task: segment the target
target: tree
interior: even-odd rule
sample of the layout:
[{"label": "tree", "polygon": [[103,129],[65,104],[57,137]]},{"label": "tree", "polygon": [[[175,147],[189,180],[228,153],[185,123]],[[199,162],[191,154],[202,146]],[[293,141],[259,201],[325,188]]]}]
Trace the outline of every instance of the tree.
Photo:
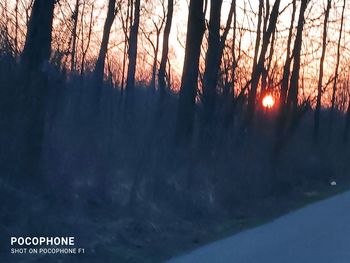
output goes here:
[{"label": "tree", "polygon": [[111,28],[114,21],[119,4],[118,5],[116,9],[116,0],[109,0],[107,15],[104,26],[102,40],[100,48],[98,57],[95,68],[95,74],[96,82],[97,84],[101,84],[103,80],[104,74],[104,69],[106,56],[108,48],[109,39],[110,33]]},{"label": "tree", "polygon": [[203,96],[204,110],[205,118],[211,119],[209,115],[213,114],[216,94],[217,77],[221,56],[219,59],[220,51],[220,30],[221,14],[222,0],[211,0],[210,5],[209,35],[208,42],[208,49],[206,54],[205,69],[203,80]]},{"label": "tree", "polygon": [[291,52],[291,47],[293,32],[294,23],[296,12],[296,0],[292,0],[293,11],[292,9],[291,23],[289,29],[287,44],[286,51],[286,57],[284,66],[283,70],[283,74],[281,83],[280,104],[280,115],[283,112],[285,107],[288,90],[290,77],[291,65],[292,61]]},{"label": "tree", "polygon": [[14,135],[16,146],[13,148],[18,149],[18,164],[19,170],[17,171],[19,175],[26,174],[31,181],[35,181],[39,174],[39,168],[44,130],[46,106],[46,102],[48,91],[47,79],[49,60],[51,52],[51,37],[55,0],[35,0],[31,14],[24,49],[21,58],[21,64],[23,80],[17,91],[18,100],[16,97],[17,112],[16,119],[16,134]]},{"label": "tree", "polygon": [[14,9],[15,15],[15,36],[14,43],[15,41],[14,46],[14,53],[16,57],[18,54],[18,42],[19,20],[19,16],[18,18],[19,12],[18,13],[19,5],[19,0],[16,0],[15,3],[15,11]]},{"label": "tree", "polygon": [[[232,90],[232,97],[234,100],[235,92],[235,83],[236,69],[238,62],[238,60],[236,56],[236,50],[235,52],[236,47],[235,46],[236,42],[237,24],[237,18],[236,5],[236,1],[235,1],[233,2],[232,3],[232,13],[234,17],[233,22],[233,30],[232,49]],[[241,43],[241,40],[240,41]]]},{"label": "tree", "polygon": [[279,13],[280,0],[276,0],[272,9],[269,20],[269,24],[267,29],[263,36],[263,41],[260,53],[259,59],[256,66],[254,68],[252,74],[251,89],[248,95],[248,101],[247,118],[248,124],[252,119],[255,111],[257,90],[261,75],[264,69],[264,65],[266,54],[272,33],[274,32],[276,28],[277,20]]},{"label": "tree", "polygon": [[340,25],[340,29],[338,41],[337,46],[337,57],[335,70],[335,74],[333,82],[333,86],[331,102],[330,122],[329,123],[329,136],[333,135],[332,134],[332,130],[333,122],[334,115],[335,103],[337,88],[338,80],[339,76],[340,54],[341,41],[342,37],[344,20],[344,16],[346,4],[346,0],[344,0],[342,10]]},{"label": "tree", "polygon": [[161,60],[158,73],[158,83],[161,94],[164,95],[166,83],[165,79],[166,75],[166,66],[168,58],[169,48],[169,39],[172,23],[173,16],[174,0],[168,0],[167,13],[166,21],[163,36],[163,42]]},{"label": "tree", "polygon": [[129,43],[128,56],[128,61],[129,61],[127,74],[126,89],[127,91],[131,91],[134,89],[135,85],[135,75],[136,69],[137,55],[138,39],[138,35],[140,19],[140,0],[135,0],[134,13],[134,17],[133,22],[130,29]]},{"label": "tree", "polygon": [[126,65],[127,53],[129,38],[129,20],[130,22],[132,16],[131,14],[132,10],[131,5],[132,7],[132,1],[134,0],[128,0],[127,4],[126,13],[126,17],[124,18],[123,12],[120,12],[120,16],[122,28],[124,36],[123,58],[122,66],[121,87],[121,89],[122,94],[124,90],[125,75]]},{"label": "tree", "polygon": [[[262,72],[261,89],[261,93],[260,97],[264,95],[268,85],[269,75],[273,58],[276,36],[276,30],[274,30],[271,37],[271,41],[270,46],[269,55],[267,59],[267,63],[266,67],[265,64]],[[268,25],[270,9],[270,2],[271,1],[267,0],[265,2],[265,6],[264,11],[265,9],[265,14],[263,28],[263,33],[266,34]]]},{"label": "tree", "polygon": [[220,37],[220,29],[221,15],[222,1],[218,1],[212,0],[210,7],[209,35],[208,44],[208,49],[206,54],[205,69],[204,75],[203,77],[204,81],[203,92],[204,114],[204,118],[210,122],[211,121],[213,112],[215,108],[216,95],[216,91],[218,80],[218,75],[225,45],[228,34],[231,27],[236,1],[232,0],[228,16],[224,30],[222,35]]},{"label": "tree", "polygon": [[[349,98],[347,113],[346,114],[346,119],[344,133],[344,141],[347,142],[348,142],[349,135],[350,125],[350,100]],[[350,96],[348,97],[350,98]]]},{"label": "tree", "polygon": [[[87,37],[87,42],[85,46],[84,41],[85,36],[83,35],[84,21],[83,23],[84,17],[84,15],[81,16],[81,27],[82,27],[81,31],[83,36],[82,35],[81,42],[81,58],[80,75],[83,75],[85,70],[85,66],[86,56],[90,46],[93,24],[94,4],[92,4],[91,8],[89,24],[88,32]],[[85,0],[83,3],[83,9],[84,11],[85,4]]]},{"label": "tree", "polygon": [[[259,0],[259,4],[258,19],[256,35],[255,47],[253,63],[253,68],[252,72],[256,68],[258,59],[260,46],[261,38],[261,33],[262,17],[263,13],[264,1],[263,0]],[[267,17],[268,17],[267,13],[266,16]]]},{"label": "tree", "polygon": [[204,0],[191,0],[190,2],[188,19],[186,40],[185,57],[181,81],[181,87],[179,97],[176,128],[176,137],[178,142],[184,142],[189,139],[192,133],[193,127],[195,108],[195,98],[197,93],[198,83],[198,79],[199,61],[203,36],[205,29],[205,18],[203,10]]},{"label": "tree", "polygon": [[269,74],[271,67],[272,62],[274,53],[275,42],[276,38],[276,30],[274,30],[272,34],[270,46],[269,55],[267,61],[267,65],[263,67],[262,76],[261,93],[260,97],[262,97],[265,93],[268,88],[268,85],[271,84],[267,82],[271,79],[269,79]]},{"label": "tree", "polygon": [[284,63],[282,76],[281,85],[279,104],[279,108],[277,121],[275,129],[276,135],[279,136],[284,128],[285,123],[286,119],[287,109],[286,111],[287,96],[289,88],[290,80],[291,66],[293,59],[291,55],[292,47],[291,49],[293,33],[294,25],[297,7],[296,9],[296,0],[292,0],[292,8],[291,23],[289,29],[288,37],[287,41],[286,54],[285,63]]},{"label": "tree", "polygon": [[73,24],[72,35],[72,41],[71,60],[71,64],[70,68],[71,72],[74,72],[75,70],[75,60],[76,48],[77,30],[78,19],[79,9],[79,1],[81,0],[76,0],[75,7],[74,11],[72,15]]},{"label": "tree", "polygon": [[[273,55],[276,30],[274,30],[272,34],[269,55],[268,60],[268,64],[266,69],[264,65],[264,67],[262,72],[261,89],[261,94],[264,94],[267,84],[268,74],[271,64]],[[270,9],[270,1],[268,0],[265,1],[264,12],[265,14],[263,26],[263,34],[265,34],[267,30],[269,17]]]},{"label": "tree", "polygon": [[324,22],[323,29],[323,33],[322,52],[320,62],[319,76],[317,94],[317,100],[315,112],[314,117],[314,133],[313,135],[315,140],[317,141],[319,136],[319,128],[321,104],[322,90],[322,86],[324,67],[324,63],[326,50],[327,38],[327,29],[329,16],[331,5],[331,0],[327,0],[327,6],[325,12]]},{"label": "tree", "polygon": [[292,55],[293,59],[293,69],[290,81],[290,86],[287,98],[287,111],[293,115],[296,113],[298,105],[298,94],[299,80],[300,70],[301,50],[302,46],[303,32],[305,20],[304,16],[309,0],[301,0],[301,4],[299,16],[298,20],[297,31],[293,51]]},{"label": "tree", "polygon": [[[149,31],[146,30],[148,29],[141,28],[142,32],[149,43],[153,50],[153,60],[151,74],[150,88],[154,91],[155,91],[156,87],[156,79],[158,68],[158,57],[160,42],[160,37],[165,23],[166,17],[166,9],[164,0],[160,0],[159,3],[161,4],[162,12],[157,11],[155,12],[160,13],[156,15],[153,12],[155,8],[154,4],[151,4],[151,10],[146,10],[148,11],[150,15],[150,19],[154,28],[154,32],[153,30]],[[155,34],[155,41],[152,36]],[[147,24],[146,27],[150,28]]]},{"label": "tree", "polygon": [[43,63],[48,61],[50,56],[51,50],[51,36],[53,17],[53,13],[55,2],[55,0],[35,0],[32,10],[28,27],[26,40],[21,58],[21,62],[25,69],[29,71],[35,71],[39,69],[43,64]]}]

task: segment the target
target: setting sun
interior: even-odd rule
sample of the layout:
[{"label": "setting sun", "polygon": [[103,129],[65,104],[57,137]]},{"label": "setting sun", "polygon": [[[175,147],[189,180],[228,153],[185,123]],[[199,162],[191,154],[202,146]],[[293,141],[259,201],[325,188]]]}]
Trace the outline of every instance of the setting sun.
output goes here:
[{"label": "setting sun", "polygon": [[267,95],[263,98],[262,103],[263,107],[266,108],[270,109],[274,106],[275,102],[275,100],[273,96],[269,94],[270,95]]}]

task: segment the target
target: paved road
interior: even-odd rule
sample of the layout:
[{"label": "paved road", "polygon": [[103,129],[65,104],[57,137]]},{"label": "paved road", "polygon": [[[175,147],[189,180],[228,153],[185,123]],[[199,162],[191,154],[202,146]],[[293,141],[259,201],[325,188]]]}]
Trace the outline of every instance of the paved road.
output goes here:
[{"label": "paved road", "polygon": [[166,263],[350,263],[350,191],[332,198],[310,205],[304,208],[286,215],[268,224],[249,230],[240,233],[236,235],[205,246],[181,257],[171,259]]}]

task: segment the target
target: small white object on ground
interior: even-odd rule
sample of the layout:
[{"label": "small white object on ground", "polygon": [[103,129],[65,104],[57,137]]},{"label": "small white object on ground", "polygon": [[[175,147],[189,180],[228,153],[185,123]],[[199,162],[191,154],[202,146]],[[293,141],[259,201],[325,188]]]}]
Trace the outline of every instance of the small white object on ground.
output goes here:
[{"label": "small white object on ground", "polygon": [[333,181],[329,184],[332,186],[336,186],[337,185],[336,181]]}]

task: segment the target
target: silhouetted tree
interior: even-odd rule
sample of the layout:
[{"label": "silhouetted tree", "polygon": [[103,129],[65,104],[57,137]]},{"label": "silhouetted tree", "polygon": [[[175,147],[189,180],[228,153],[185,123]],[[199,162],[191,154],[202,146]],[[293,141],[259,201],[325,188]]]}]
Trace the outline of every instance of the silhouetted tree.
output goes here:
[{"label": "silhouetted tree", "polygon": [[15,11],[14,9],[15,15],[15,28],[14,49],[14,55],[17,56],[18,54],[18,44],[19,26],[19,0],[16,0],[15,3]]},{"label": "silhouetted tree", "polygon": [[329,123],[329,136],[333,135],[332,134],[333,123],[334,115],[335,104],[337,88],[338,81],[339,75],[340,55],[341,42],[343,30],[344,18],[346,4],[346,0],[344,0],[343,3],[340,26],[339,36],[337,46],[337,57],[335,70],[335,74],[333,82],[333,86],[331,102],[330,122]]},{"label": "silhouetted tree", "polygon": [[348,107],[346,115],[346,119],[344,133],[344,141],[347,142],[348,142],[349,135],[350,125],[350,100],[349,102]]},{"label": "silhouetted tree", "polygon": [[[81,58],[80,75],[83,75],[85,70],[85,66],[86,56],[90,46],[91,40],[92,31],[93,25],[94,5],[93,3],[91,7],[91,8],[89,24],[88,32],[86,42],[87,42],[85,45],[84,36],[81,39]],[[82,34],[83,36],[84,22],[83,24],[84,15],[82,15],[81,18],[81,28]],[[83,3],[83,9],[84,11],[85,4],[85,0]]]},{"label": "silhouetted tree", "polygon": [[[234,16],[233,23],[233,31],[232,48],[231,46],[232,52],[232,95],[232,102],[234,101],[235,95],[235,84],[236,70],[238,62],[238,59],[236,55],[236,51],[235,50],[236,48],[235,43],[236,45],[237,26],[237,15],[236,4],[236,0],[234,1],[232,1],[232,15]],[[241,40],[238,42],[241,43]]]},{"label": "silhouetted tree", "polygon": [[296,114],[298,103],[298,93],[299,83],[300,67],[300,63],[301,57],[300,59],[302,44],[304,24],[305,22],[304,16],[309,0],[301,0],[301,5],[300,9],[296,36],[294,44],[294,47],[292,55],[293,59],[293,69],[290,82],[290,86],[287,99],[287,107],[288,112],[294,115]]},{"label": "silhouetted tree", "polygon": [[71,72],[74,72],[75,70],[75,64],[76,48],[77,30],[78,20],[79,8],[79,4],[80,0],[76,0],[75,7],[74,11],[72,15],[73,24],[72,33],[72,42],[71,59],[71,63],[70,68]]},{"label": "silhouetted tree", "polygon": [[[276,30],[274,30],[272,34],[271,39],[269,54],[266,67],[264,66],[262,73],[261,88],[261,95],[262,97],[265,92],[266,87],[267,89],[268,74],[270,70],[271,65],[274,52],[274,47],[276,34]],[[263,33],[265,34],[267,30],[269,18],[270,10],[270,2],[271,1],[267,0],[265,2],[264,11],[265,9],[264,14],[265,14],[263,26]]]},{"label": "silhouetted tree", "polygon": [[205,29],[205,19],[203,9],[204,0],[191,0],[190,2],[187,29],[185,56],[181,82],[181,87],[179,97],[176,130],[176,136],[178,141],[189,139],[192,133],[195,111],[195,101],[198,85],[198,79],[199,61],[203,36]]},{"label": "silhouetted tree", "polygon": [[215,108],[215,104],[217,93],[218,75],[225,45],[226,40],[231,26],[234,12],[235,4],[235,0],[232,1],[229,12],[225,27],[222,35],[220,37],[220,29],[221,15],[222,1],[212,1],[210,7],[209,35],[208,42],[208,49],[206,55],[204,77],[203,75],[204,82],[203,91],[204,117],[206,121],[211,122]]},{"label": "silhouetted tree", "polygon": [[265,34],[264,32],[262,45],[258,62],[252,73],[251,88],[249,92],[248,97],[247,121],[250,122],[252,119],[254,114],[256,103],[256,98],[257,90],[261,75],[264,69],[264,65],[266,54],[272,33],[274,32],[276,28],[277,20],[279,13],[280,0],[276,0],[272,9],[269,20],[269,25]]},{"label": "silhouetted tree", "polygon": [[21,58],[21,62],[24,66],[26,70],[31,71],[36,71],[45,63],[49,60],[51,51],[51,33],[52,29],[53,13],[55,2],[55,0],[35,0],[32,10],[28,27],[26,40]]},{"label": "silhouetted tree", "polygon": [[129,64],[128,65],[127,77],[126,86],[126,90],[131,91],[134,89],[135,83],[135,75],[136,69],[137,55],[138,39],[138,35],[140,19],[140,0],[135,0],[134,13],[133,23],[132,24],[130,30],[129,42],[128,57]]},{"label": "silhouetted tree", "polygon": [[[158,69],[158,56],[160,45],[160,39],[161,33],[166,22],[167,13],[165,4],[165,0],[160,0],[159,3],[161,4],[161,8],[162,12],[157,10],[158,16],[155,17],[151,12],[155,10],[147,10],[145,7],[145,10],[151,13],[151,15],[150,19],[154,27],[154,29],[150,28],[147,24],[146,27],[148,28],[143,28],[141,27],[142,32],[144,36],[149,43],[153,50],[153,60],[151,74],[150,88],[154,91],[155,91],[156,87],[156,80]],[[151,36],[155,35],[155,41],[153,37]],[[151,8],[154,9],[154,7]]]},{"label": "silhouetted tree", "polygon": [[122,29],[124,36],[123,58],[122,66],[121,87],[121,91],[123,94],[124,89],[126,64],[127,56],[128,45],[129,39],[129,21],[131,20],[132,14],[131,15],[132,10],[131,5],[132,7],[132,1],[134,0],[128,0],[127,5],[126,16],[124,19],[123,12],[120,12],[121,18],[121,23]]},{"label": "silhouetted tree", "polygon": [[280,102],[280,115],[284,110],[284,109],[286,102],[289,84],[291,67],[292,60],[291,53],[291,46],[293,34],[294,23],[296,12],[296,0],[292,1],[293,10],[292,8],[291,24],[290,24],[288,37],[286,51],[286,57],[284,66],[283,70],[283,74],[281,84],[281,90],[279,104]]},{"label": "silhouetted tree", "polygon": [[314,133],[313,135],[315,140],[317,141],[319,136],[320,116],[321,105],[322,91],[322,86],[324,67],[324,63],[326,51],[327,37],[327,30],[329,15],[330,10],[331,6],[331,0],[327,0],[327,6],[325,12],[324,22],[323,29],[323,33],[322,52],[320,62],[319,76],[317,94],[317,100],[315,112],[314,117]]},{"label": "silhouetted tree", "polygon": [[32,180],[36,179],[40,173],[39,168],[44,129],[47,96],[48,92],[48,87],[47,82],[49,71],[49,60],[51,52],[51,37],[55,0],[35,0],[31,14],[24,48],[21,59],[21,63],[23,82],[18,88],[16,101],[17,109],[16,121],[15,146],[19,159],[16,165],[19,167],[18,174],[27,176]]},{"label": "silhouetted tree", "polygon": [[[252,72],[256,68],[258,59],[260,46],[261,38],[261,28],[263,16],[264,1],[263,0],[259,0],[258,20],[257,25],[257,30],[255,44],[255,48],[253,62],[253,68]],[[267,14],[266,17],[268,16]]]},{"label": "silhouetted tree", "polygon": [[221,14],[222,0],[210,0],[210,13],[209,28],[208,49],[206,54],[205,69],[203,80],[203,98],[205,118],[212,119],[208,116],[213,114],[216,94],[217,76],[220,62],[220,30]]},{"label": "silhouetted tree", "polygon": [[104,26],[103,35],[98,57],[95,68],[95,74],[96,82],[97,84],[101,84],[103,80],[104,74],[104,70],[106,54],[107,54],[108,46],[109,41],[110,31],[116,15],[117,9],[119,7],[118,5],[116,9],[116,0],[109,0],[107,15]]},{"label": "silhouetted tree", "polygon": [[262,76],[261,93],[260,97],[264,96],[265,93],[268,88],[269,83],[267,82],[271,79],[269,79],[269,74],[271,67],[272,62],[274,53],[275,42],[276,38],[276,30],[274,30],[272,34],[271,40],[269,53],[267,61],[267,65],[263,67]]},{"label": "silhouetted tree", "polygon": [[158,83],[161,94],[163,94],[164,95],[166,83],[166,66],[168,58],[169,48],[169,37],[171,29],[173,16],[174,0],[168,0],[167,13],[166,21],[163,36],[163,42],[161,60],[158,73]]}]

